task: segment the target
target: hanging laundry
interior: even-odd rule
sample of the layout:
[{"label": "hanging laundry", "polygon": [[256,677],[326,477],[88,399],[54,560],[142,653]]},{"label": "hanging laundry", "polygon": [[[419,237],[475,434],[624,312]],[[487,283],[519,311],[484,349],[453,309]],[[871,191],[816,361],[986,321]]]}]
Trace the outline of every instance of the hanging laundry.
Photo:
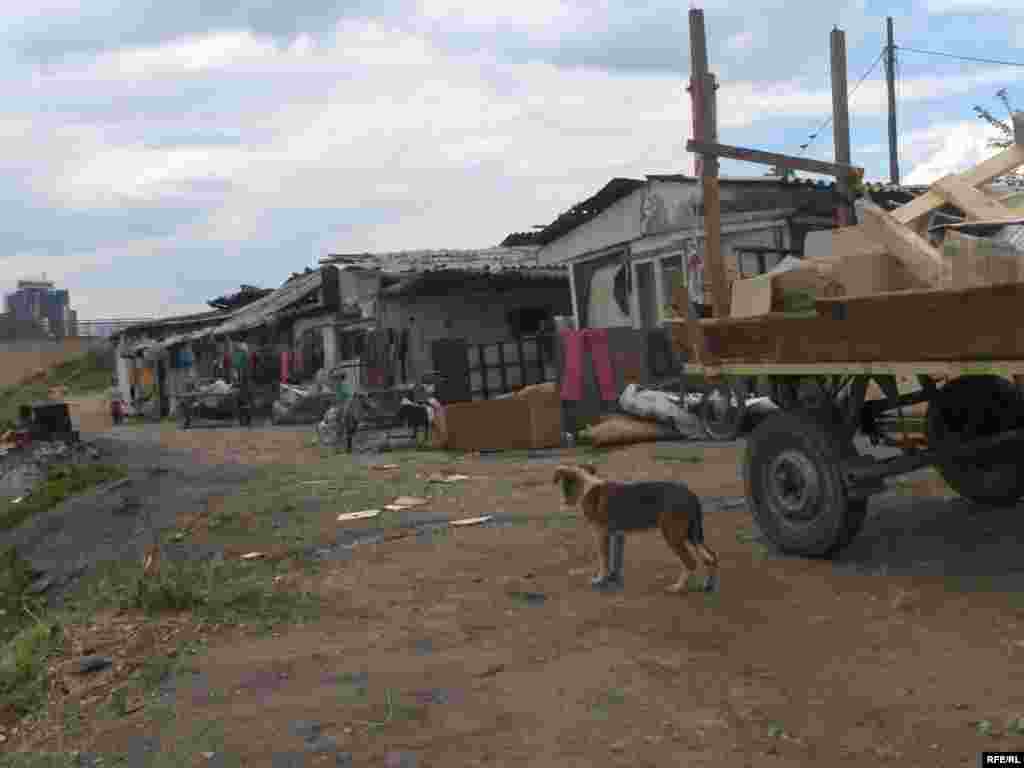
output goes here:
[{"label": "hanging laundry", "polygon": [[608,345],[608,330],[603,328],[580,330],[562,330],[560,334],[563,340],[563,379],[561,385],[562,400],[578,401],[583,398],[584,350],[589,347],[592,366],[596,376],[602,400],[608,402],[617,400],[618,395]]}]

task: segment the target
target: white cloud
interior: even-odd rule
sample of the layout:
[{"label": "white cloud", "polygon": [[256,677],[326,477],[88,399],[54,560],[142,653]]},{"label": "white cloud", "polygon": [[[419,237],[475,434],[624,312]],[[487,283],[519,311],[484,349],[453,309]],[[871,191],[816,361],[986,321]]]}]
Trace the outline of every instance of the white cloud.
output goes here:
[{"label": "white cloud", "polygon": [[995,136],[993,129],[980,121],[965,121],[934,126],[926,130],[912,133],[904,137],[901,143],[901,157],[906,167],[912,168],[911,172],[904,175],[902,181],[907,184],[929,184],[945,175],[963,172],[999,151],[988,146],[987,141]]},{"label": "white cloud", "polygon": [[515,3],[499,2],[495,0],[420,0],[417,4],[420,14],[426,18],[438,21],[456,21],[478,26],[493,26],[504,25],[540,27],[571,21],[574,15],[584,10],[565,0],[519,0]]},{"label": "white cloud", "polygon": [[128,147],[106,146],[85,157],[81,165],[56,179],[52,195],[61,197],[64,204],[70,207],[86,208],[115,207],[126,202],[144,202],[173,197],[187,190],[189,183],[206,180],[230,180],[251,162],[257,162],[258,158],[252,153],[232,147],[200,147],[153,149],[142,146]]},{"label": "white cloud", "polygon": [[[243,30],[188,37],[153,47],[107,52],[93,59],[67,59],[33,82],[40,92],[71,101],[67,113],[42,111],[28,119],[0,112],[0,136],[6,145],[0,168],[59,209],[108,215],[124,207],[187,209],[172,233],[149,239],[130,236],[98,250],[73,245],[64,257],[27,250],[3,262],[5,275],[45,269],[70,287],[89,315],[159,314],[174,273],[197,268],[182,262],[206,246],[236,279],[271,284],[330,250],[485,246],[511,232],[543,224],[614,177],[690,170],[692,158],[683,148],[691,126],[685,71],[661,75],[560,67],[537,61],[514,63],[488,51],[454,54],[417,35],[376,22],[340,21],[319,41],[303,36],[285,45]],[[806,118],[812,126],[832,111],[827,82],[792,80],[774,83],[725,80],[718,94],[722,137],[781,118]],[[900,157],[910,180],[974,161],[984,125],[975,120],[906,135]],[[423,9],[439,22],[460,17],[465,25],[535,25],[540,32],[556,34],[571,0],[530,0],[515,7],[516,20],[508,18],[503,7],[458,0],[428,0]],[[991,68],[955,77],[907,78],[901,81],[901,106],[961,94],[1020,77],[1020,70]],[[122,280],[118,265],[152,265],[152,285],[105,293],[75,288],[76,270],[109,270],[112,280]],[[879,117],[886,109],[884,81],[865,82],[850,103],[854,117]],[[117,105],[123,117],[77,111],[70,93]],[[739,32],[730,41],[738,57],[757,53],[751,33]],[[177,94],[181,82],[181,116],[151,105]],[[238,143],[203,142],[202,133],[226,134]],[[884,143],[857,151],[885,153]]]},{"label": "white cloud", "polygon": [[925,6],[927,13],[939,15],[946,14],[994,13],[1019,13],[1021,9],[1018,3],[1005,0],[927,0]]},{"label": "white cloud", "polygon": [[751,47],[753,40],[753,34],[750,32],[741,32],[730,37],[727,42],[727,48],[734,50],[745,50]]}]

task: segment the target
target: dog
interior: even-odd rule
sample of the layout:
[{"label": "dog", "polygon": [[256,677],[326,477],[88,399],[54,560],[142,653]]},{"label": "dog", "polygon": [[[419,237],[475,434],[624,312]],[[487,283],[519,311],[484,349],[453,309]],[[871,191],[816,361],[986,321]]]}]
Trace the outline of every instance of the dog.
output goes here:
[{"label": "dog", "polygon": [[614,482],[602,478],[592,464],[582,464],[573,466],[559,466],[554,472],[554,484],[560,484],[564,505],[578,507],[593,530],[598,553],[598,572],[591,582],[594,588],[621,587],[623,582],[622,567],[625,533],[659,528],[666,542],[682,563],[682,570],[678,580],[665,590],[671,594],[685,591],[689,575],[703,562],[707,572],[703,588],[710,593],[718,589],[718,555],[704,542],[703,511],[699,498],[682,482],[643,481],[639,482]]}]

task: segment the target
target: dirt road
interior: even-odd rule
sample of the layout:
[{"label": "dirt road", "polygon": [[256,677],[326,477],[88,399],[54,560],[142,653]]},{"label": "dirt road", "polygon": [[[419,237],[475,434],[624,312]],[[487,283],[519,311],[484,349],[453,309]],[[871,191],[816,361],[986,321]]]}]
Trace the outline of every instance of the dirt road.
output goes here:
[{"label": "dirt road", "polygon": [[[93,735],[72,745],[93,752],[139,753],[144,746],[185,749],[173,764],[272,766],[702,766],[974,766],[982,748],[1024,748],[1024,700],[1020,695],[1024,632],[1017,543],[1024,532],[1024,516],[976,509],[949,498],[942,482],[927,476],[897,485],[874,503],[862,536],[835,563],[777,557],[762,543],[740,501],[736,446],[653,445],[630,448],[601,457],[608,476],[685,479],[707,501],[707,538],[723,560],[721,594],[665,595],[678,567],[656,534],[636,535],[626,545],[626,588],[619,594],[598,595],[587,587],[593,563],[588,532],[560,514],[550,472],[559,455],[512,459],[467,458],[450,464],[475,479],[457,496],[438,499],[425,514],[441,519],[500,511],[518,524],[464,529],[358,546],[312,575],[294,574],[292,582],[323,594],[328,606],[317,622],[260,638],[238,628],[220,634],[168,688],[178,716],[161,734],[146,710],[99,725]],[[240,463],[311,451],[302,433],[252,431],[244,440],[231,430],[157,433],[155,439]],[[333,517],[323,522],[323,545],[343,535]],[[214,732],[196,735],[208,723],[218,724]]]}]

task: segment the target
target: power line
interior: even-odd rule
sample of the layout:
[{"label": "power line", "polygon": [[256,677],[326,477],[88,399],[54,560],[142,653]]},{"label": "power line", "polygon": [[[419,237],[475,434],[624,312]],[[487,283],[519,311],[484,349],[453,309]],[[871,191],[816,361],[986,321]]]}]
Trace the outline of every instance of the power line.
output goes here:
[{"label": "power line", "polygon": [[[848,95],[848,100],[852,99],[858,89],[865,81],[879,64],[885,54],[886,48],[884,47],[867,71],[863,74]],[[831,115],[810,135],[807,143],[800,145],[800,151],[799,155],[803,155],[820,134],[834,119]]]},{"label": "power line", "polygon": [[921,54],[930,55],[975,62],[1009,66],[1024,67],[1024,63],[1002,60],[965,56],[941,52],[932,51],[900,46],[894,46],[897,50],[913,52]]}]

